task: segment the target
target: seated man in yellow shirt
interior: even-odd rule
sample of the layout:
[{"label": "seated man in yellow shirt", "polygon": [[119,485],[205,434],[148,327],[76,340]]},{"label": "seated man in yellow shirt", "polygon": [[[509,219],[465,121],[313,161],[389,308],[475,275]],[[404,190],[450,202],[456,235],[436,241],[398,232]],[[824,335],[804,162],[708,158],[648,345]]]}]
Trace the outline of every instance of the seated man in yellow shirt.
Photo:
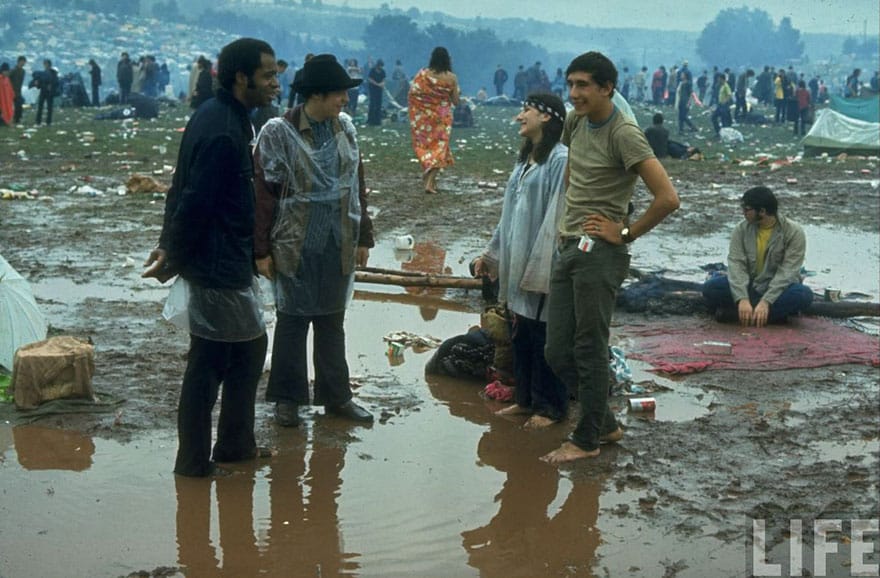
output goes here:
[{"label": "seated man in yellow shirt", "polygon": [[745,191],[741,201],[744,220],[735,227],[730,242],[728,258],[728,276],[718,275],[704,283],[703,293],[710,311],[714,311],[718,320],[726,317],[725,313],[735,311],[741,324],[762,327],[768,323],[783,322],[791,315],[795,315],[809,306],[813,298],[813,292],[801,282],[800,272],[805,259],[806,241],[802,227],[778,214],[778,200],[769,188],[760,186]]}]

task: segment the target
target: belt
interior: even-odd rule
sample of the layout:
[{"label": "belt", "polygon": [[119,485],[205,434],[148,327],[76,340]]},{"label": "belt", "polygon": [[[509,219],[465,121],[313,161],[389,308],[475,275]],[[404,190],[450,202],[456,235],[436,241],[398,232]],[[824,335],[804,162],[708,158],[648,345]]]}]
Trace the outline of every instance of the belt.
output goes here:
[{"label": "belt", "polygon": [[560,248],[564,247],[568,245],[578,243],[582,236],[560,236],[557,242],[557,246]]}]

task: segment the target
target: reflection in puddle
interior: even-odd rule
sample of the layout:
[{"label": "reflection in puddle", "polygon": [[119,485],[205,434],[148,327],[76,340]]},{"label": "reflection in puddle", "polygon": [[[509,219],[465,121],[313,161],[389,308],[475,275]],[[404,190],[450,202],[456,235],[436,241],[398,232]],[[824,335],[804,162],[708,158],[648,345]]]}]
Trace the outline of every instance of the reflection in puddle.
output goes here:
[{"label": "reflection in puddle", "polygon": [[462,544],[468,554],[468,565],[479,570],[481,576],[541,576],[589,574],[600,538],[595,529],[598,513],[599,498],[604,481],[602,476],[570,482],[560,477],[558,468],[539,462],[538,457],[557,446],[558,432],[525,432],[517,423],[491,415],[483,403],[474,403],[474,390],[466,384],[450,379],[429,377],[429,387],[435,398],[444,402],[452,415],[485,426],[476,446],[480,466],[489,466],[504,476],[494,500],[498,505],[497,511],[486,522],[462,531]]},{"label": "reflection in puddle", "polygon": [[18,426],[12,428],[13,443],[15,448],[19,464],[26,470],[60,470],[83,471],[91,467],[95,450],[95,445],[90,437],[80,433],[35,426]]}]

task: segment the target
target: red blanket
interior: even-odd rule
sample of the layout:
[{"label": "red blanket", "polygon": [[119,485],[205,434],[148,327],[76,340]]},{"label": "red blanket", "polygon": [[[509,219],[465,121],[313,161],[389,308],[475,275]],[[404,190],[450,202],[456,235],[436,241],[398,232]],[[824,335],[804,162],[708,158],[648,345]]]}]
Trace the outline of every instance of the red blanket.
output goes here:
[{"label": "red blanket", "polygon": [[[880,366],[880,338],[862,333],[824,318],[804,317],[790,320],[788,324],[768,326],[760,329],[700,318],[676,317],[643,326],[629,326],[621,329],[621,336],[632,341],[627,356],[648,362],[658,371],[669,373],[692,373],[706,369],[769,370],[808,368],[851,363]],[[716,342],[730,345],[730,353],[723,353],[725,346],[708,344],[704,342]]]}]

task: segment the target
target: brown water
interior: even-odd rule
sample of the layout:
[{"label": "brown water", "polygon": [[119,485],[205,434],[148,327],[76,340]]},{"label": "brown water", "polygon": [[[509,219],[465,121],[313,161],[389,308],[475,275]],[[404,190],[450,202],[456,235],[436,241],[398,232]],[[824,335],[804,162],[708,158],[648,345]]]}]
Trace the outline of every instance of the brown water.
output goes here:
[{"label": "brown water", "polygon": [[[432,352],[417,354],[407,348],[402,359],[389,360],[382,336],[396,329],[443,336],[461,333],[476,321],[476,315],[445,309],[437,298],[426,301],[433,309],[426,322],[423,307],[399,303],[371,292],[372,298],[353,302],[349,315],[349,356],[359,400],[369,407],[389,408],[372,427],[351,426],[314,412],[299,429],[274,428],[269,404],[258,404],[259,437],[279,449],[274,459],[235,465],[235,475],[215,481],[177,478],[171,473],[176,446],[175,431],[155,431],[126,443],[33,425],[0,428],[2,549],[1,576],[118,576],[159,567],[186,568],[187,576],[521,576],[590,575],[605,551],[603,566],[626,568],[632,564],[632,552],[620,545],[635,534],[646,536],[632,520],[600,516],[600,510],[624,503],[638,504],[638,492],[613,490],[603,471],[629,462],[629,450],[609,447],[600,457],[604,466],[598,473],[563,471],[540,462],[538,457],[557,446],[568,430],[563,425],[540,433],[521,430],[521,420],[493,416],[500,404],[479,398],[479,384],[444,378],[425,379],[422,368]],[[679,405],[670,391],[666,407],[679,406],[679,414],[658,412],[656,419],[691,419],[705,410],[683,391]],[[677,543],[658,532],[656,538],[666,554]]]}]

